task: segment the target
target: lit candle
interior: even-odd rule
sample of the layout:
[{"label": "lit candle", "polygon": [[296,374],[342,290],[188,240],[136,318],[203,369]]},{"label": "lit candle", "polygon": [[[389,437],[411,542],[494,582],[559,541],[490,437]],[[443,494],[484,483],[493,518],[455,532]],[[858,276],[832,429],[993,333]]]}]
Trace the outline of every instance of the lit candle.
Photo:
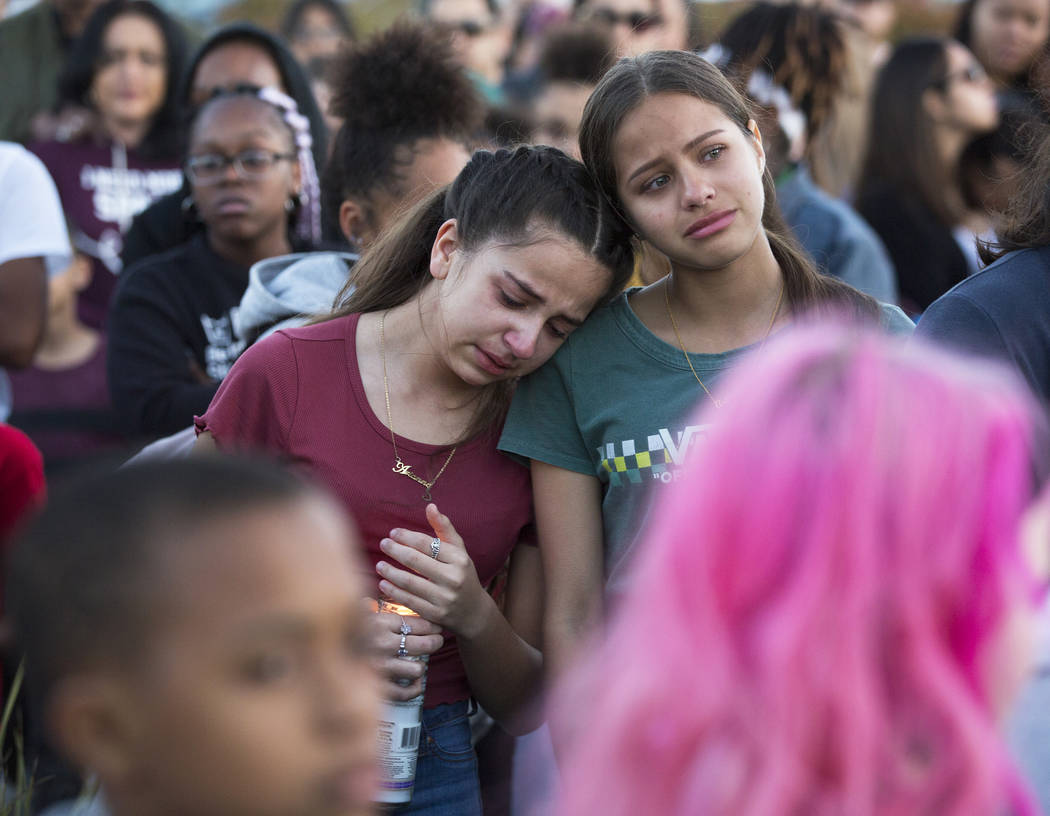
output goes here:
[{"label": "lit candle", "polygon": [[[429,655],[419,655],[400,658],[424,663],[424,671],[422,678],[423,689],[420,694],[408,701],[384,701],[381,708],[379,724],[380,785],[375,800],[380,803],[395,805],[407,803],[411,800],[414,786],[419,742],[422,728],[421,717],[426,681],[426,665]],[[379,603],[379,611],[396,614],[406,619],[419,617],[418,613],[408,607],[383,599]],[[399,679],[399,684],[407,686],[412,682],[406,679]]]}]

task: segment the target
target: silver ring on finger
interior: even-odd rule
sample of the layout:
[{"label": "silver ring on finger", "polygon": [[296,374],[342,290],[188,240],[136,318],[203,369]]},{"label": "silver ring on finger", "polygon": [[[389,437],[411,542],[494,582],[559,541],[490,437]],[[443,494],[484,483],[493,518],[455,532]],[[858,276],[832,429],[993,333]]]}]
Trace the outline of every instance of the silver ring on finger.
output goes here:
[{"label": "silver ring on finger", "polygon": [[408,653],[406,647],[407,635],[402,633],[399,647],[397,653],[397,658],[404,658],[408,657]]},{"label": "silver ring on finger", "polygon": [[438,559],[441,547],[441,540],[437,537],[433,537],[430,544],[431,552],[431,556],[436,560]]},{"label": "silver ring on finger", "polygon": [[403,637],[409,635],[412,631],[410,626],[406,620],[403,616],[399,616],[401,620],[400,629],[399,628],[400,633]]}]

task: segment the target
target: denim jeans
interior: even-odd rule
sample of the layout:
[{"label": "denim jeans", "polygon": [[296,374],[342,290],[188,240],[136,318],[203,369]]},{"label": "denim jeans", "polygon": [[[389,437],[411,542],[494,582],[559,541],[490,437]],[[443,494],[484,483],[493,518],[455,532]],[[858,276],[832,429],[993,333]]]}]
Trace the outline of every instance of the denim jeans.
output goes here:
[{"label": "denim jeans", "polygon": [[476,757],[471,741],[467,701],[441,705],[423,711],[421,735],[414,790],[411,802],[392,811],[399,816],[410,814],[414,816],[481,816],[482,812]]}]

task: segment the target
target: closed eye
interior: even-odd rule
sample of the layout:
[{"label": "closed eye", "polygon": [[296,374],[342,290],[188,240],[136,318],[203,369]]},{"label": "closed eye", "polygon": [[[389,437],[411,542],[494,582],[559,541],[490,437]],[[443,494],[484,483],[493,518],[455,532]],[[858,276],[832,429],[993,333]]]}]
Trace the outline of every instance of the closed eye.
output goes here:
[{"label": "closed eye", "polygon": [[547,325],[548,330],[556,339],[563,340],[567,337],[569,332],[558,328],[557,326],[549,322]]},{"label": "closed eye", "polygon": [[499,294],[500,301],[509,308],[516,309],[523,308],[526,304],[523,302],[512,297],[504,290],[500,289]]}]

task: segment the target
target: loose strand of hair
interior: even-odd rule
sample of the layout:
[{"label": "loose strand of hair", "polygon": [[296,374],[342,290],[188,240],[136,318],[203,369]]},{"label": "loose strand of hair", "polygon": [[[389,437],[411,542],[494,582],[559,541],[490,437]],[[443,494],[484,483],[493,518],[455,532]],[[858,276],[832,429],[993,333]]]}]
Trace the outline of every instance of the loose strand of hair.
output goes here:
[{"label": "loose strand of hair", "polygon": [[372,312],[395,307],[418,295],[429,281],[429,263],[431,248],[438,230],[445,219],[444,215],[447,187],[436,191],[407,211],[362,254],[345,286],[336,298],[332,312],[320,319],[325,320],[357,313]]}]

